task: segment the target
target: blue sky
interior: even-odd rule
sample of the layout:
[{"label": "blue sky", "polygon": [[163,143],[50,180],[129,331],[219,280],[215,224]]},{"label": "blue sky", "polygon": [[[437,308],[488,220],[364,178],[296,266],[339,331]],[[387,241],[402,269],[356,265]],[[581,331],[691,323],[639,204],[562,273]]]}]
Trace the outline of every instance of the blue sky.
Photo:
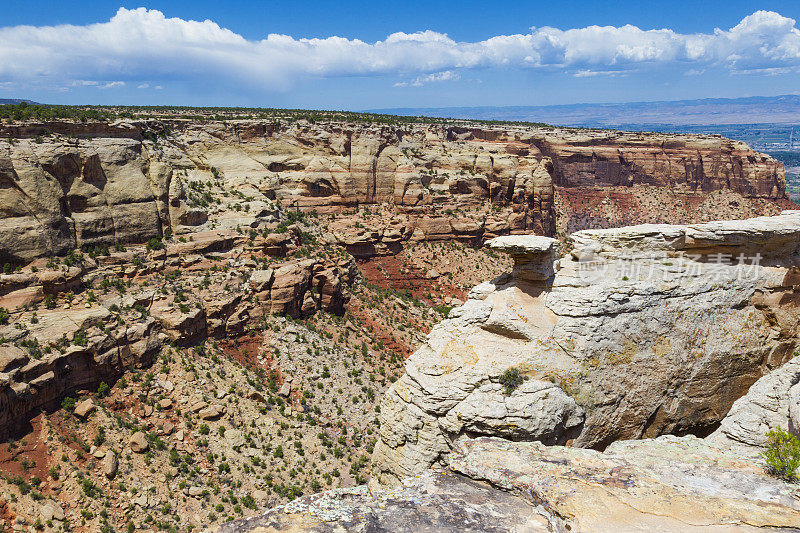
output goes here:
[{"label": "blue sky", "polygon": [[111,2],[105,0],[61,2],[2,0],[3,16],[0,20],[0,97],[24,97],[51,103],[230,105],[347,109],[414,106],[535,105],[789,94],[800,91],[800,2],[693,1],[519,2],[296,2],[205,1]]}]

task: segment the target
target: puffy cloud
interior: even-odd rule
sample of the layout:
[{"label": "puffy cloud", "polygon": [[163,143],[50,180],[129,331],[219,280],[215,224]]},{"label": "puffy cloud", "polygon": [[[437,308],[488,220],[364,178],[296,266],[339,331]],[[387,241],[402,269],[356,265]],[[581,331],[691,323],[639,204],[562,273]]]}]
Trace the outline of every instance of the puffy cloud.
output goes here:
[{"label": "puffy cloud", "polygon": [[420,87],[432,83],[447,81],[454,81],[460,79],[460,74],[451,70],[435,73],[433,73],[417,77],[413,80],[400,82],[394,84],[395,87],[405,87],[409,86],[416,87]]},{"label": "puffy cloud", "polygon": [[458,42],[438,32],[394,33],[375,43],[337,37],[302,39],[273,33],[261,40],[249,40],[209,20],[198,21],[168,18],[156,10],[122,8],[107,22],[80,26],[76,25],[0,27],[0,81],[23,81],[29,83],[93,84],[99,87],[120,87],[124,79],[137,83],[147,80],[224,84],[281,89],[303,78],[378,75],[413,79],[399,84],[415,86],[458,78],[458,70],[481,68],[535,69],[563,70],[572,75],[587,76],[627,72],[663,65],[678,65],[686,71],[720,67],[739,73],[770,72],[800,68],[800,33],[794,20],[769,11],[757,11],[729,30],[716,29],[711,34],[680,34],[669,29],[643,30],[635,26],[594,26],[564,30],[548,27],[532,28],[528,34],[500,35],[478,42]]}]

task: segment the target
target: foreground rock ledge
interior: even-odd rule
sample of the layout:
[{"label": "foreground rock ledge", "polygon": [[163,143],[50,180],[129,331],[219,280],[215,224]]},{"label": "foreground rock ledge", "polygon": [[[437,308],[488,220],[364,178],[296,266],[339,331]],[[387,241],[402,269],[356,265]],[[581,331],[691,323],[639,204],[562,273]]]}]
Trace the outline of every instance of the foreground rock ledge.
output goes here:
[{"label": "foreground rock ledge", "polygon": [[322,532],[412,532],[427,531],[450,532],[595,532],[648,531],[689,532],[760,531],[766,528],[800,528],[800,492],[797,487],[766,476],[754,456],[743,455],[694,437],[666,436],[650,440],[616,442],[605,453],[584,449],[515,442],[485,437],[461,442],[450,455],[450,469],[428,472],[404,480],[395,490],[370,492],[365,486],[337,490],[305,497],[257,516],[222,526],[218,533],[293,531]]},{"label": "foreground rock ledge", "polygon": [[338,532],[417,532],[424,531],[450,533],[472,531],[504,533],[510,531],[549,532],[547,517],[535,505],[521,497],[495,489],[486,483],[473,480],[453,472],[429,471],[407,480],[395,490],[372,494],[366,486],[335,490],[301,498],[260,515],[221,526],[215,532],[220,533],[261,533],[282,531],[331,533]]},{"label": "foreground rock ledge", "polygon": [[[800,243],[800,211],[791,211],[779,216],[681,226],[636,226],[610,230],[587,230],[571,235],[576,246],[568,255],[553,262],[554,241],[536,236],[513,236],[490,241],[490,246],[511,253],[515,260],[514,272],[473,288],[467,302],[434,328],[423,345],[406,361],[406,373],[390,388],[381,405],[381,434],[374,453],[373,483],[389,487],[434,465],[446,467],[448,454],[463,438],[483,435],[601,449],[616,441],[669,434],[708,435],[758,378],[789,360],[796,346],[798,329],[798,247]],[[507,390],[500,376],[513,367],[526,378],[518,387]],[[536,277],[552,267],[553,275]]]}]

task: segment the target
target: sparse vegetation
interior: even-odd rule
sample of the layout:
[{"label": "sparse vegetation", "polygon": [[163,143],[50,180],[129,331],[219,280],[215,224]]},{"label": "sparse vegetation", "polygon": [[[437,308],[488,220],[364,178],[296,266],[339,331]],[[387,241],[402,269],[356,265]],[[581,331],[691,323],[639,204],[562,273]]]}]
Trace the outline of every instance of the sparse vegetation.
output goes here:
[{"label": "sparse vegetation", "polygon": [[779,427],[771,430],[767,434],[767,445],[765,451],[761,452],[766,464],[766,468],[769,473],[788,482],[796,482],[798,478],[797,470],[800,465],[800,439]]},{"label": "sparse vegetation", "polygon": [[504,386],[505,392],[506,395],[510,395],[524,382],[524,378],[518,369],[512,367],[502,373],[499,378],[500,383]]}]

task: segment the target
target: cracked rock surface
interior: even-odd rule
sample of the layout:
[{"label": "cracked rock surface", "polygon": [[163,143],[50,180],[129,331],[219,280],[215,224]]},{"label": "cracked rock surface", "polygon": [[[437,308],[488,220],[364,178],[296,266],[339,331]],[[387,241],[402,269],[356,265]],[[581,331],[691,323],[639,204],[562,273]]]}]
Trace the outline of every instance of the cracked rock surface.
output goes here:
[{"label": "cracked rock surface", "polygon": [[[790,359],[796,344],[798,324],[794,269],[800,233],[800,212],[789,212],[777,217],[684,226],[638,226],[616,230],[585,231],[575,234],[576,249],[557,261],[558,270],[548,280],[535,282],[517,266],[542,255],[539,249],[520,259],[524,245],[509,249],[515,256],[515,271],[473,289],[467,302],[432,330],[424,344],[406,362],[405,373],[388,391],[381,408],[381,437],[375,449],[373,483],[389,485],[434,465],[446,466],[446,456],[462,438],[484,435],[601,449],[618,440],[676,434],[708,435],[758,378]],[[728,257],[749,254],[758,242],[761,256],[751,263],[716,262],[709,259],[724,249]],[[501,376],[512,368],[525,380],[511,391],[501,383]]]}]

